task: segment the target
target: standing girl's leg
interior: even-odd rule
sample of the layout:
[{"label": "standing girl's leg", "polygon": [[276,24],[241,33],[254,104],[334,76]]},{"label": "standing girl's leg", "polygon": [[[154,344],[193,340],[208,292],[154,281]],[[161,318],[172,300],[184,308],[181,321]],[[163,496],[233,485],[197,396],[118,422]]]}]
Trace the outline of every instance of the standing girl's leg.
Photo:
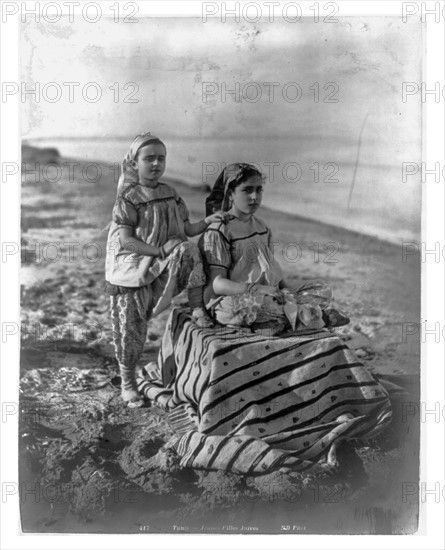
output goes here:
[{"label": "standing girl's leg", "polygon": [[136,378],[136,365],[142,353],[146,338],[149,288],[141,290],[133,290],[111,296],[111,316],[113,336],[113,342],[122,380],[122,399],[133,407],[142,405],[143,401],[137,389]]},{"label": "standing girl's leg", "polygon": [[189,304],[192,309],[192,317],[200,328],[208,328],[213,327],[213,322],[207,314],[204,307],[203,300],[203,288],[206,281],[202,261],[198,247],[194,244],[186,241],[177,246],[169,256],[169,262],[167,268],[163,274],[152,282],[151,287],[153,295],[153,308],[152,315],[155,316],[170,306],[172,298],[181,292],[186,289],[188,293]]},{"label": "standing girl's leg", "polygon": [[189,304],[192,310],[192,317],[195,323],[201,328],[211,328],[215,325],[209,316],[204,306],[203,297],[203,290],[206,280],[201,255],[198,247],[192,243],[188,242],[182,244],[179,251],[180,275],[178,283],[180,288],[186,288],[188,294]]}]

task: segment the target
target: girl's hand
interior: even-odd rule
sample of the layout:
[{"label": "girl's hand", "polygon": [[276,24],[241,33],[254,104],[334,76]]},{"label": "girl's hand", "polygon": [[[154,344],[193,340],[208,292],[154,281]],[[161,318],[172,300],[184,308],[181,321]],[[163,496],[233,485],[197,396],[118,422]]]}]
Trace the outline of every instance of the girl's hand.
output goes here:
[{"label": "girl's hand", "polygon": [[220,210],[206,217],[204,221],[208,225],[215,222],[221,222],[219,221],[225,222],[227,218],[228,220],[230,216],[229,212],[225,212]]},{"label": "girl's hand", "polygon": [[177,238],[173,238],[169,240],[161,247],[165,256],[169,255],[176,247],[180,245],[183,241]]},{"label": "girl's hand", "polygon": [[265,285],[255,284],[252,290],[252,293],[256,293],[260,295],[270,296],[277,299],[278,303],[283,304],[284,302],[284,298],[282,292],[277,288],[273,286]]}]

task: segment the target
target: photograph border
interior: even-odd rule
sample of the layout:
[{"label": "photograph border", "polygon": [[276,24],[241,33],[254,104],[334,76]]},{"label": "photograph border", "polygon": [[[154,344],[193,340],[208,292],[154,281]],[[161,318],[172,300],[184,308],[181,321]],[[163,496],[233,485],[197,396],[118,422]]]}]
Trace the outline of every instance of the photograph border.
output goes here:
[{"label": "photograph border", "polygon": [[[19,286],[20,254],[4,256],[4,243],[20,243],[20,173],[11,177],[4,183],[2,170],[0,234],[2,249],[0,288],[2,339],[1,354],[1,396],[2,412],[0,437],[2,497],[0,519],[1,547],[6,549],[43,548],[77,548],[92,544],[98,548],[146,548],[148,543],[151,547],[204,548],[210,543],[203,535],[147,535],[134,535],[20,534],[19,500],[17,496],[3,500],[4,483],[18,483],[18,414],[4,416],[4,404],[18,402],[19,331],[13,335],[12,326],[20,327],[20,297]],[[226,535],[215,534],[210,542],[214,548],[223,548],[227,545],[241,544],[245,547],[268,548],[272,544],[278,548],[294,548],[296,544],[306,548],[356,548],[358,543],[363,548],[423,548],[434,549],[444,547],[445,529],[443,525],[445,492],[444,418],[434,423],[428,416],[421,426],[420,480],[431,490],[439,482],[443,496],[438,503],[432,494],[420,503],[419,532],[415,535],[380,536],[372,535],[360,535],[360,542],[349,535],[278,535],[232,535],[228,541]],[[443,339],[438,343],[428,334],[421,346],[421,401],[431,410],[431,404],[439,403],[445,412],[444,351]],[[444,256],[438,263],[433,260],[434,254],[429,254],[422,263],[422,303],[421,318],[430,326],[438,321],[444,330]],[[444,251],[444,182],[436,183],[432,177],[422,187],[422,241],[430,251],[438,241]],[[440,102],[428,101],[423,104],[424,150],[423,157],[428,167],[444,160],[445,97]],[[18,96],[0,104],[1,129],[0,138],[1,166],[8,162],[20,164],[20,104]],[[424,78],[427,83],[440,82],[445,89],[444,58],[444,21],[436,23],[430,15],[426,22],[426,53],[424,57]],[[1,22],[0,81],[20,82],[20,38],[19,19]],[[134,2],[140,6],[140,15],[150,15],[158,17],[193,16],[202,14],[202,2],[168,1]],[[401,15],[403,2],[383,1],[364,2],[339,0],[339,17],[350,15]],[[422,13],[422,4],[431,8],[435,2],[410,2],[418,6],[418,14]],[[314,2],[296,2],[307,10]],[[40,2],[25,2],[32,6]],[[10,337],[3,341],[4,334]]]}]

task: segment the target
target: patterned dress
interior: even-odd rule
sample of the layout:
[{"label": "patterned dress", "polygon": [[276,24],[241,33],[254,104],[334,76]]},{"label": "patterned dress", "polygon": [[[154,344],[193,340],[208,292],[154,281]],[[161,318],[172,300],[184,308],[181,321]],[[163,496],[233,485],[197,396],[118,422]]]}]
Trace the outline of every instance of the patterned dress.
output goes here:
[{"label": "patterned dress", "polygon": [[[148,320],[167,308],[171,303],[172,298],[183,290],[203,286],[206,281],[199,252],[196,245],[188,242],[185,233],[184,224],[190,217],[185,203],[175,190],[167,184],[160,183],[155,189],[138,184],[133,184],[120,191],[113,209],[112,221],[108,236],[106,262],[106,278],[108,291],[110,295],[113,336],[117,359],[120,365],[133,368],[141,355],[145,341]],[[120,228],[132,228],[134,237],[150,245],[158,247],[162,246],[171,239],[178,239],[183,242],[178,246],[163,260],[154,256],[144,256],[123,248],[119,239]]]}]

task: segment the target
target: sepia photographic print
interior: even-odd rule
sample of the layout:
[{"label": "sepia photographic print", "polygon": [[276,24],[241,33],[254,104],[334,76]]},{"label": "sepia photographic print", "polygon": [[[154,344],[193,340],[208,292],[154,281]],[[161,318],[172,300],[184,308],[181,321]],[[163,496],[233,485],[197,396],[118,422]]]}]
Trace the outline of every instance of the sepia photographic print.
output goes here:
[{"label": "sepia photographic print", "polygon": [[[378,546],[378,536],[390,536],[390,547],[435,548],[401,539],[433,533],[425,512],[443,536],[443,317],[445,245],[443,227],[443,41],[443,2],[41,2],[2,2],[2,63],[8,56],[6,40],[17,40],[18,58],[11,56],[1,75],[2,140],[2,453],[8,453],[15,479],[2,472],[2,508],[15,510],[17,520],[8,523],[22,548],[31,535],[102,535],[90,544],[102,545],[105,535],[140,535],[112,541],[108,548],[154,545],[153,536],[168,534],[173,545],[189,544],[186,535],[219,535],[225,545],[244,534],[241,544],[252,544],[252,535],[280,535],[277,544],[304,544],[305,535],[371,535],[344,544]],[[426,464],[435,457],[441,465],[436,471]]]}]

